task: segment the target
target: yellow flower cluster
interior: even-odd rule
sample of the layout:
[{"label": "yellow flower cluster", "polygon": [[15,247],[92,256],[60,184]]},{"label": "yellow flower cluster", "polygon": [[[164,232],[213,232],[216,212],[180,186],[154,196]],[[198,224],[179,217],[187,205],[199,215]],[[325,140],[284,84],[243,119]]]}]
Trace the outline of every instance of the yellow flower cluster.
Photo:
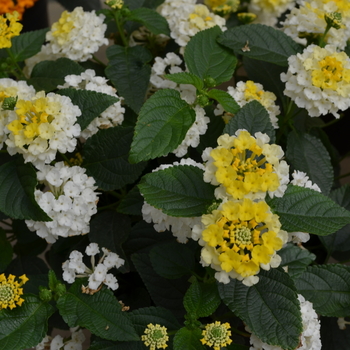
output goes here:
[{"label": "yellow flower cluster", "polygon": [[215,24],[214,20],[210,15],[210,13],[207,7],[203,5],[199,4],[196,4],[194,8],[194,12],[189,15],[189,22],[190,26],[194,27],[200,30],[202,30],[215,26]]},{"label": "yellow flower cluster", "polygon": [[228,201],[224,203],[210,214],[203,215],[202,222],[205,227],[202,233],[202,239],[205,243],[202,255],[203,260],[208,263],[217,263],[223,271],[230,273],[232,270],[243,278],[255,275],[259,272],[261,264],[269,264],[276,251],[282,248],[283,243],[282,239],[278,236],[280,229],[280,223],[277,215],[272,214],[269,207],[265,201],[255,202],[247,198],[240,201]]},{"label": "yellow flower cluster", "polygon": [[213,12],[218,14],[224,16],[232,12],[236,12],[238,8],[240,3],[239,0],[205,0],[204,2]]},{"label": "yellow flower cluster", "polygon": [[231,344],[233,342],[230,338],[231,334],[230,327],[229,323],[222,324],[218,321],[214,322],[216,323],[207,324],[205,330],[202,331],[202,335],[205,337],[201,339],[202,344],[212,347],[216,350],[220,350],[221,348]]},{"label": "yellow flower cluster", "polygon": [[15,0],[17,1],[9,0],[1,0],[0,3],[0,15],[8,13],[12,13],[15,11],[17,11],[19,15],[19,19],[22,20],[22,16],[26,9],[27,9],[33,6],[37,0]]},{"label": "yellow flower cluster", "polygon": [[144,335],[141,336],[141,339],[144,343],[147,346],[152,350],[160,349],[164,349],[168,346],[166,342],[170,339],[169,338],[167,334],[167,328],[158,324],[155,325],[151,323],[147,325],[147,327],[144,332]]},{"label": "yellow flower cluster", "polygon": [[9,48],[12,46],[11,39],[14,37],[19,35],[22,29],[22,24],[18,23],[19,19],[19,13],[17,12],[12,13],[14,14],[8,13],[6,15],[0,16],[0,49],[5,48]]},{"label": "yellow flower cluster", "polygon": [[63,45],[65,42],[69,40],[70,33],[71,31],[74,27],[74,19],[72,15],[72,14],[67,11],[64,11],[58,21],[53,24],[51,30],[53,38],[54,37],[55,37],[59,45]]},{"label": "yellow flower cluster", "polygon": [[4,274],[0,274],[0,310],[8,308],[12,309],[17,306],[21,306],[24,301],[24,299],[20,297],[23,293],[23,288],[20,288],[29,280],[24,274],[18,278],[22,281],[20,282],[15,281],[15,276],[11,274],[6,278]]}]

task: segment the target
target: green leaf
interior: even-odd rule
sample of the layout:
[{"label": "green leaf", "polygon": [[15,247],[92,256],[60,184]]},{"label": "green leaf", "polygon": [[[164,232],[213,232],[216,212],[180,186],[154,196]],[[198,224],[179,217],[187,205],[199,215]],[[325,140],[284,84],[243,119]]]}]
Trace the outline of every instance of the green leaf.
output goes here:
[{"label": "green leaf", "polygon": [[[324,237],[320,237],[321,241],[326,249],[330,254],[334,254],[338,259],[342,259],[347,260],[350,249],[350,223],[336,232],[328,236]],[[348,184],[335,190],[330,193],[330,198],[334,200],[338,204],[345,209],[350,210],[350,185]]]},{"label": "green leaf", "polygon": [[221,104],[225,111],[230,113],[235,114],[240,110],[240,107],[230,94],[222,90],[214,89],[213,89],[208,92],[208,97],[209,97],[216,100],[217,102]]},{"label": "green leaf", "polygon": [[216,311],[221,302],[220,295],[219,296],[217,285],[214,283],[209,284],[207,283],[201,283],[196,280],[190,287],[186,293],[184,299],[184,307],[188,313],[194,315],[195,318],[203,317],[207,317]]},{"label": "green leaf", "polygon": [[305,299],[313,303],[314,310],[323,316],[345,317],[350,315],[350,267],[338,264],[325,264],[327,265],[309,266],[307,269],[295,282],[299,293],[303,295]]},{"label": "green leaf", "polygon": [[155,11],[148,8],[141,7],[136,9],[132,10],[130,16],[127,17],[127,20],[135,21],[140,23],[144,26],[151,32],[156,35],[163,34],[170,36],[170,31],[168,23],[166,19]]},{"label": "green leaf", "polygon": [[88,139],[85,144],[83,150],[84,162],[82,166],[86,168],[88,176],[93,176],[98,186],[105,191],[123,188],[126,184],[133,183],[140,176],[147,163],[142,162],[137,164],[129,164],[128,159],[129,151],[132,139],[133,131],[133,127],[114,127],[100,131]]},{"label": "green leaf", "polygon": [[281,266],[288,266],[288,273],[293,279],[297,278],[306,270],[307,266],[311,264],[316,258],[316,256],[308,251],[309,250],[302,249],[292,243],[288,244],[279,251],[278,250],[278,254],[282,259]]},{"label": "green leaf", "polygon": [[328,235],[338,230],[350,222],[350,212],[339,206],[333,201],[320,193],[310,189],[292,185],[288,185],[288,187],[282,198],[273,198],[266,201],[272,209],[274,213],[278,214],[283,229],[289,232],[299,231],[306,232],[322,236]]},{"label": "green leaf", "polygon": [[248,325],[251,330],[255,334],[264,342],[271,345],[276,345],[286,350],[293,350],[298,347],[300,334],[302,331],[302,323],[299,304],[295,287],[291,278],[281,268],[275,269],[268,271],[261,271],[259,274],[259,282],[251,287],[247,287],[239,281],[235,279],[228,284],[219,284],[219,292],[222,299],[229,308]]},{"label": "green leaf", "polygon": [[118,212],[129,215],[142,215],[142,205],[143,207],[144,200],[137,186],[133,187],[128,193],[120,202],[120,203],[117,208]]},{"label": "green leaf", "polygon": [[302,52],[302,47],[298,44],[290,37],[280,30],[273,28],[273,27],[260,24],[251,24],[234,27],[224,32],[218,39],[219,43],[229,48],[234,50],[235,54],[246,56],[251,58],[276,64],[282,66],[288,66],[288,58],[291,56]]},{"label": "green leaf", "polygon": [[188,217],[197,217],[202,215],[212,203],[214,199],[214,187],[203,180],[203,170],[195,166],[179,165],[150,173],[144,176],[138,186],[146,201],[151,205],[161,210],[166,214],[173,216]]},{"label": "green leaf", "polygon": [[13,219],[31,219],[35,221],[51,221],[51,219],[40,207],[35,200],[34,193],[37,182],[36,173],[32,165],[28,163],[24,165],[23,158],[18,156],[13,160],[0,166],[0,211],[1,211]]},{"label": "green leaf", "polygon": [[10,49],[16,61],[23,61],[28,58],[33,56],[41,50],[41,48],[45,41],[46,33],[50,30],[47,28],[38,30],[24,33],[11,39],[12,45]]},{"label": "green leaf", "polygon": [[11,350],[26,349],[37,346],[46,335],[48,330],[47,319],[53,314],[54,309],[50,304],[42,302],[37,296],[29,294],[23,296],[24,301],[21,307],[17,306],[15,309],[11,310],[4,309],[0,310],[0,333],[1,349]]},{"label": "green leaf", "polygon": [[155,305],[164,307],[171,311],[176,317],[183,317],[185,312],[183,305],[183,297],[189,286],[188,276],[170,280],[159,276],[154,270],[149,257],[148,253],[136,253],[131,256],[132,261],[141,277]]},{"label": "green leaf", "polygon": [[71,327],[79,326],[87,328],[94,334],[108,340],[131,341],[140,340],[130,320],[125,313],[121,312],[121,306],[111,290],[104,288],[93,295],[89,295],[82,293],[81,288],[82,284],[81,280],[77,280],[68,291],[67,293],[58,299],[57,306],[61,315],[67,324]]},{"label": "green leaf", "polygon": [[322,317],[321,320],[321,334],[322,350],[349,350],[350,338],[350,328],[348,325],[345,330],[340,330],[336,318]]},{"label": "green leaf", "polygon": [[247,130],[253,137],[255,133],[258,132],[266,133],[270,138],[270,142],[273,143],[275,142],[275,132],[268,113],[266,109],[257,101],[251,101],[242,107],[234,117],[229,122],[225,127],[223,133],[227,133],[230,135],[234,135],[238,129],[243,129]]},{"label": "green leaf", "polygon": [[330,157],[326,149],[321,141],[315,137],[309,134],[303,134],[299,135],[295,133],[290,133],[288,137],[286,156],[289,163],[294,169],[305,172],[309,177],[311,181],[319,186],[323,194],[328,195],[334,182],[334,175]]},{"label": "green leaf", "polygon": [[118,90],[118,94],[125,99],[125,103],[138,113],[145,100],[146,94],[148,88],[151,71],[151,67],[147,63],[152,60],[152,55],[146,48],[139,46],[130,47],[126,48],[118,45],[114,45],[107,48],[106,52],[109,62],[105,72],[107,76]]},{"label": "green leaf", "polygon": [[173,343],[174,349],[175,350],[204,350],[207,348],[201,343],[200,339],[203,338],[201,329],[197,328],[191,329],[184,327],[182,328],[176,332]]},{"label": "green leaf", "polygon": [[156,273],[165,278],[172,279],[176,279],[181,277],[184,275],[191,275],[191,273],[195,268],[195,259],[193,251],[185,245],[173,241],[160,244],[150,250],[150,257],[152,265]]},{"label": "green leaf", "polygon": [[143,342],[114,342],[101,339],[94,339],[91,344],[89,348],[89,350],[145,350],[145,346],[144,346]]},{"label": "green leaf", "polygon": [[82,131],[96,118],[110,106],[119,101],[119,99],[113,96],[98,92],[94,91],[84,90],[78,90],[71,88],[57,90],[57,94],[67,96],[71,99],[73,104],[78,106],[83,114],[78,118],[77,122],[81,127]]},{"label": "green leaf", "polygon": [[131,162],[137,162],[147,160],[166,155],[178,147],[185,137],[187,132],[195,120],[195,111],[183,100],[182,100],[178,91],[169,89],[163,89],[158,91],[148,99],[141,109],[138,120],[136,125],[134,138],[132,143],[130,157]]},{"label": "green leaf", "polygon": [[45,92],[49,92],[55,90],[58,85],[63,85],[65,82],[64,78],[68,75],[74,74],[75,75],[80,75],[84,70],[79,64],[67,58],[60,58],[54,61],[43,61],[34,66],[30,79],[28,80],[28,84],[33,85],[37,91],[44,90]]},{"label": "green leaf", "polygon": [[237,59],[231,52],[217,43],[216,39],[222,32],[218,25],[209,29],[203,30],[199,32],[193,37],[191,39],[187,45],[184,56],[186,64],[190,72],[203,79],[210,77],[215,80],[218,85],[231,79],[237,64]]},{"label": "green leaf", "polygon": [[204,84],[203,80],[194,74],[186,72],[179,72],[181,73],[168,74],[164,77],[178,84],[190,84],[194,86],[199,90],[203,88]]},{"label": "green leaf", "polygon": [[12,260],[13,253],[13,249],[11,243],[7,240],[6,233],[1,227],[0,229],[0,272],[3,272]]}]

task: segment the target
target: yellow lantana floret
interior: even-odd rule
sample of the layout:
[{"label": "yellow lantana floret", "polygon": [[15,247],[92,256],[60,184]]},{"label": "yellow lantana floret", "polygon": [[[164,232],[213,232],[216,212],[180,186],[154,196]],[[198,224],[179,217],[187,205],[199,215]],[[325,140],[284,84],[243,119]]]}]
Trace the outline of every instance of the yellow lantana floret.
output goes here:
[{"label": "yellow lantana floret", "polygon": [[207,324],[205,328],[202,332],[203,337],[204,338],[200,339],[202,344],[214,348],[214,350],[219,350],[224,347],[231,344],[233,342],[230,338],[231,334],[230,327],[229,323],[225,323],[221,324],[221,322],[217,321],[215,323]]},{"label": "yellow lantana floret", "polygon": [[29,280],[25,275],[19,276],[20,282],[16,281],[15,276],[10,274],[6,279],[5,274],[0,274],[0,310],[9,308],[12,309],[17,306],[21,306],[24,301],[24,299],[20,297],[23,293],[23,288],[20,288]]},{"label": "yellow lantana floret", "polygon": [[148,327],[144,330],[144,335],[141,336],[141,339],[147,347],[151,350],[161,349],[165,349],[168,345],[167,344],[167,340],[168,342],[169,338],[167,334],[167,328],[158,324],[155,325],[151,323],[146,326]]},{"label": "yellow lantana floret", "polygon": [[19,19],[19,15],[16,11],[11,14],[12,13],[7,13],[6,15],[0,16],[0,49],[5,48],[10,48],[12,45],[11,39],[14,37],[19,35],[23,27],[22,23],[18,23]]}]

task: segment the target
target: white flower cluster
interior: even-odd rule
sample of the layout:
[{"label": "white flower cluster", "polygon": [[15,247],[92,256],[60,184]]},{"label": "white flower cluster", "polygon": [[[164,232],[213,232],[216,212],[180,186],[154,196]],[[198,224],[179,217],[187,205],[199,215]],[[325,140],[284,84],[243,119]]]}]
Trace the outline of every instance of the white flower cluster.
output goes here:
[{"label": "white flower cluster", "polygon": [[289,67],[287,73],[281,73],[281,80],[286,83],[284,93],[287,96],[291,97],[298,107],[305,108],[311,117],[316,117],[331,113],[337,118],[339,117],[338,110],[347,110],[350,106],[350,100],[348,97],[350,94],[350,59],[345,52],[337,52],[336,47],[332,45],[328,45],[324,48],[314,45],[309,45],[301,54],[293,55],[288,58]]},{"label": "white flower cluster", "polygon": [[70,328],[71,336],[67,339],[63,338],[61,335],[57,335],[54,337],[49,336],[45,336],[43,339],[35,348],[37,350],[81,350],[83,349],[83,343],[86,339],[82,329],[79,329],[79,326],[74,328]]},{"label": "white flower cluster", "polygon": [[[69,75],[65,77],[65,84],[57,87],[60,89],[67,88],[74,88],[78,90],[82,89],[92,91],[100,92],[121,99],[116,93],[116,89],[109,85],[107,79],[96,75],[95,71],[91,69],[88,69],[79,75]],[[121,101],[119,101],[109,107],[90,123],[86,129],[81,132],[81,136],[86,139],[97,133],[99,129],[104,129],[122,124],[125,110],[121,105]]]},{"label": "white flower cluster", "polygon": [[97,203],[98,199],[96,191],[95,180],[85,174],[85,169],[78,166],[69,167],[65,166],[63,162],[59,162],[54,165],[56,166],[44,165],[37,174],[38,181],[48,186],[50,191],[44,192],[40,190],[36,190],[34,194],[38,204],[42,209],[53,220],[48,222],[42,222],[30,220],[26,220],[26,224],[31,231],[35,231],[39,237],[45,238],[47,242],[52,243],[60,236],[65,237],[84,234],[88,233],[90,229],[89,224],[92,215],[97,212]]},{"label": "white flower cluster", "polygon": [[156,9],[168,22],[171,32],[171,36],[181,48],[180,52],[183,53],[185,47],[192,37],[200,31],[218,25],[222,30],[226,29],[225,25],[226,23],[225,19],[209,11],[205,5],[201,4],[196,4],[196,0],[165,0],[165,2]]},{"label": "white flower cluster", "polygon": [[46,94],[42,91],[39,92],[29,100],[18,100],[16,106],[15,110],[8,114],[7,123],[5,131],[8,135],[6,142],[8,153],[12,155],[19,153],[23,155],[25,162],[30,162],[39,167],[40,165],[49,163],[54,160],[57,152],[65,153],[74,151],[80,131],[80,126],[76,123],[77,119],[81,114],[79,107],[74,105],[69,97],[51,93]]},{"label": "white flower cluster", "polygon": [[270,26],[275,26],[277,23],[279,15],[280,16],[285,12],[290,9],[292,9],[295,5],[295,0],[272,0],[274,1],[266,0],[251,0],[248,7],[248,11],[257,15],[257,17],[253,23],[259,23],[264,24]]},{"label": "white flower cluster", "polygon": [[[298,299],[300,303],[301,315],[302,316],[303,330],[300,339],[300,346],[295,350],[321,350],[322,345],[320,338],[320,322],[311,302],[305,300],[305,299],[302,295],[298,295]],[[261,341],[257,336],[252,333],[250,339],[250,343],[251,345],[250,350],[284,350],[278,346],[269,345]],[[252,332],[247,326],[246,329],[247,331]]]},{"label": "white flower cluster", "polygon": [[64,11],[58,21],[53,24],[50,31],[46,35],[47,44],[42,46],[41,51],[37,54],[31,57],[25,61],[26,65],[25,73],[29,76],[34,66],[38,63],[45,60],[55,60],[62,57],[66,57],[75,61],[86,61],[91,58],[93,54],[97,52],[102,45],[108,45],[108,39],[103,37],[108,26],[103,23],[105,18],[103,14],[96,15],[95,11],[85,12],[82,7],[77,7],[71,12]]},{"label": "white flower cluster", "polygon": [[3,104],[5,98],[14,97],[18,97],[18,99],[27,100],[32,98],[35,94],[35,89],[31,86],[30,86],[24,81],[16,81],[12,79],[8,78],[2,78],[0,81],[0,149],[1,149],[6,138],[5,127],[8,122],[8,118],[10,114],[13,114],[13,111],[6,110],[2,110],[1,108]]},{"label": "white flower cluster", "polygon": [[62,266],[63,270],[63,280],[69,283],[73,283],[77,277],[88,277],[89,282],[87,287],[82,287],[82,292],[89,294],[95,294],[102,286],[104,284],[109,288],[113,290],[118,289],[119,285],[117,280],[114,275],[107,272],[113,268],[120,268],[125,262],[125,260],[120,258],[116,253],[112,252],[105,248],[102,248],[103,254],[95,266],[95,256],[101,253],[98,244],[94,243],[90,243],[85,250],[86,255],[90,256],[91,268],[88,268],[83,261],[83,254],[80,252],[75,250],[70,253],[69,259],[64,262]]},{"label": "white flower cluster", "polygon": [[284,21],[282,30],[296,41],[302,44],[306,45],[307,41],[306,38],[299,38],[300,33],[304,36],[309,33],[311,35],[323,35],[327,27],[327,23],[324,16],[333,13],[341,13],[343,26],[338,29],[332,27],[328,32],[325,39],[326,42],[335,46],[342,51],[346,48],[347,41],[350,37],[350,3],[346,1],[310,0],[299,0],[297,2],[299,6],[293,8]]},{"label": "white flower cluster", "polygon": [[[149,223],[154,222],[154,229],[158,232],[163,232],[166,230],[170,230],[180,243],[186,243],[189,237],[198,240],[198,236],[197,238],[192,237],[192,229],[194,225],[198,225],[201,221],[201,217],[175,217],[165,214],[160,210],[152,206],[145,201],[143,205],[142,210],[143,220]],[[162,165],[152,171],[154,172],[178,165],[186,165],[198,167],[204,169],[203,165],[192,160],[193,159],[183,159],[179,162],[175,162],[172,164]]]},{"label": "white flower cluster", "polygon": [[[182,63],[182,59],[174,53],[168,53],[164,59],[160,57],[155,57],[155,62],[153,66],[150,80],[155,89],[170,88],[179,91],[182,99],[192,105],[196,99],[196,88],[190,84],[178,84],[164,78],[165,73],[171,74],[183,72],[182,68],[180,66]],[[207,130],[210,119],[205,114],[205,110],[197,104],[194,108],[196,116],[195,121],[187,132],[185,137],[181,144],[172,152],[179,158],[184,156],[187,152],[188,147],[193,147],[194,148],[198,146],[200,141],[200,135],[204,135]]]},{"label": "white flower cluster", "polygon": [[260,102],[267,111],[269,115],[271,123],[276,130],[278,127],[278,121],[277,117],[280,113],[279,107],[275,102],[277,98],[275,94],[271,92],[264,91],[262,85],[249,80],[246,82],[239,81],[234,89],[231,85],[227,90],[229,94],[233,97],[240,107],[242,107],[246,104],[254,100]]}]

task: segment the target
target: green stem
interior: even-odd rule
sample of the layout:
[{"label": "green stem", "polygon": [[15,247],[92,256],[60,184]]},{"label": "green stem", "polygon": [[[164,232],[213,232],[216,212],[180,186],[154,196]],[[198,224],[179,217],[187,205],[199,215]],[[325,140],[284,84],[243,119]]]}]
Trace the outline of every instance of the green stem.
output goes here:
[{"label": "green stem", "polygon": [[95,61],[104,67],[107,67],[107,65],[100,60],[94,55],[92,56],[94,57],[92,57],[94,61]]},{"label": "green stem", "polygon": [[125,22],[120,19],[120,15],[118,14],[121,12],[116,12],[115,15],[115,19],[117,26],[119,34],[125,47],[127,47],[129,46],[128,41],[125,35],[123,25],[124,23]]},{"label": "green stem", "polygon": [[60,153],[62,152],[59,152],[61,156],[64,160],[69,166],[73,166],[72,165],[70,161],[66,156],[67,155]]},{"label": "green stem", "polygon": [[322,48],[324,48],[326,44],[325,40],[324,40],[328,32],[331,28],[332,26],[329,24],[328,23],[324,33],[320,39],[319,42],[319,46]]},{"label": "green stem", "polygon": [[102,207],[98,207],[97,210],[100,211],[112,208],[118,205],[119,203],[120,202],[116,202]]},{"label": "green stem", "polygon": [[321,128],[325,128],[332,125],[336,123],[344,117],[344,114],[342,113],[339,118],[334,119],[331,121],[321,126]]},{"label": "green stem", "polygon": [[347,173],[342,175],[341,175],[335,178],[335,180],[337,180],[350,176],[350,172]]},{"label": "green stem", "polygon": [[6,225],[10,227],[12,227],[12,224],[10,224],[3,220],[0,220],[1,223]]},{"label": "green stem", "polygon": [[6,51],[9,57],[16,68],[18,70],[11,70],[11,72],[15,75],[18,80],[27,80],[21,68],[18,64],[18,63],[15,58],[13,54],[9,48],[6,48]]}]

